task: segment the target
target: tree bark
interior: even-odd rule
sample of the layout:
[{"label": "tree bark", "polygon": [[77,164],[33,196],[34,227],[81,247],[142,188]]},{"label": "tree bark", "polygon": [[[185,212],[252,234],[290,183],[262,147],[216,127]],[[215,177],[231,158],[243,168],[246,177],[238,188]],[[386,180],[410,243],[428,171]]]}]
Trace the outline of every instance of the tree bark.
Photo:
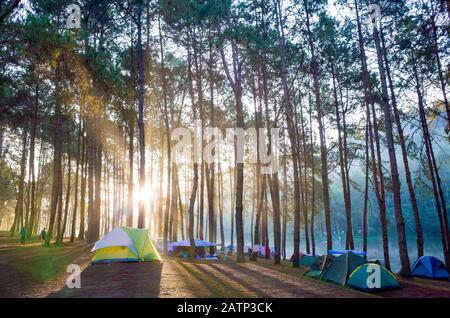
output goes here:
[{"label": "tree bark", "polygon": [[416,233],[416,237],[418,258],[424,255],[424,247],[422,226],[420,220],[418,207],[415,193],[413,185],[409,163],[407,153],[407,149],[399,112],[391,74],[384,36],[382,27],[380,27],[381,45],[382,43],[384,60],[386,67],[386,72],[391,98],[394,117],[398,133],[399,140],[405,172],[406,181],[411,203],[412,210],[414,218]]},{"label": "tree bark", "polygon": [[50,206],[49,213],[49,225],[47,235],[44,244],[47,248],[50,244],[54,230],[54,226],[57,210],[59,193],[62,186],[62,173],[61,169],[62,151],[62,140],[61,136],[62,124],[62,113],[61,115],[62,100],[60,82],[60,62],[59,60],[55,70],[55,108],[53,130],[53,144],[54,148],[53,165],[53,170],[52,185]]},{"label": "tree bark", "polygon": [[289,100],[289,92],[287,78],[286,45],[285,40],[283,20],[280,2],[279,0],[275,0],[277,19],[277,30],[279,37],[279,43],[282,71],[283,103],[283,107],[286,118],[289,138],[291,147],[292,155],[294,179],[294,200],[295,204],[294,219],[294,251],[293,266],[298,267],[300,247],[300,222],[301,204],[300,200],[301,194],[301,187],[299,177],[298,157],[299,149],[296,137],[296,133],[293,114]]},{"label": "tree bark", "polygon": [[331,215],[328,174],[328,161],[327,154],[328,152],[326,142],[323,107],[322,106],[322,101],[320,93],[320,87],[318,69],[318,63],[315,54],[315,50],[310,27],[310,14],[307,1],[304,1],[306,16],[306,22],[308,37],[308,41],[311,53],[311,68],[313,80],[313,90],[315,98],[315,102],[317,115],[317,119],[319,127],[319,139],[320,143],[321,165],[322,186],[324,210],[325,212],[325,221],[327,240],[327,250],[332,250],[333,243],[331,225]]},{"label": "tree bark", "polygon": [[[143,192],[145,188],[145,149],[146,151],[145,142],[144,112],[144,96],[145,92],[144,87],[145,80],[144,69],[144,61],[142,43],[142,19],[143,5],[142,1],[137,1],[137,57],[138,79],[138,118],[139,140],[139,153],[140,157],[139,174],[139,181],[140,191]],[[141,198],[138,203],[139,214],[138,215],[138,228],[145,228],[145,201]]]},{"label": "tree bark", "polygon": [[363,245],[363,251],[367,253],[367,238],[368,234],[367,223],[368,197],[369,181],[369,159],[370,161],[369,154],[369,131],[368,133],[369,126],[368,122],[371,118],[367,118],[366,128],[365,133],[365,178],[364,197],[363,218],[362,222]]},{"label": "tree bark", "polygon": [[346,215],[346,241],[345,245],[346,250],[354,250],[354,245],[352,224],[351,215],[351,207],[348,192],[348,184],[347,179],[348,177],[346,167],[346,163],[344,159],[344,144],[342,136],[342,131],[340,114],[338,97],[337,92],[336,78],[337,74],[336,74],[334,65],[334,61],[332,61],[331,70],[332,68],[333,92],[334,103],[335,109],[336,119],[338,138],[339,158],[339,162],[341,174],[342,187],[343,191],[344,200]]},{"label": "tree bark", "polygon": [[439,221],[441,242],[446,265],[450,266],[450,238],[448,228],[448,220],[446,215],[445,204],[444,205],[439,194],[439,190],[438,183],[440,179],[438,170],[433,159],[433,148],[428,128],[422,93],[420,87],[420,82],[414,53],[412,53],[412,66],[415,83],[415,87],[418,100],[418,109],[425,146],[425,150],[432,186],[434,198]]},{"label": "tree bark", "polygon": [[[84,240],[85,238],[84,234],[85,230],[85,214],[86,200],[87,170],[88,165],[87,154],[87,138],[84,134],[85,129],[83,129],[82,155],[81,160],[81,174],[80,197],[80,214],[78,240]],[[86,127],[86,122],[85,120],[83,126]]]},{"label": "tree bark", "polygon": [[[390,271],[390,265],[389,246],[387,229],[386,210],[384,192],[384,179],[382,171],[381,156],[379,141],[378,127],[374,104],[372,96],[372,87],[369,75],[368,70],[361,24],[360,22],[358,4],[356,0],[354,1],[358,33],[358,41],[360,54],[362,83],[363,81],[364,98],[366,106],[366,114],[368,125],[371,158],[371,168],[373,176],[373,182],[375,189],[376,196],[379,209],[381,228],[382,234],[383,248],[385,267]],[[375,157],[374,139],[377,146],[377,157]],[[373,115],[373,124],[372,126],[371,113],[371,108]]]},{"label": "tree bark", "polygon": [[401,264],[400,275],[405,276],[409,275],[410,271],[410,265],[408,253],[405,226],[401,203],[401,193],[399,176],[395,150],[391,117],[391,111],[389,101],[385,67],[383,59],[383,49],[380,44],[379,31],[377,27],[373,27],[373,32],[377,53],[377,57],[382,89],[382,98],[387,144],[389,154],[391,173],[392,190],[393,194],[395,218],[396,219],[399,250]]},{"label": "tree bark", "polygon": [[79,172],[80,166],[81,146],[82,148],[81,141],[81,137],[83,132],[82,125],[82,121],[80,116],[78,126],[77,149],[76,166],[75,176],[74,193],[74,199],[72,219],[71,228],[70,242],[74,242],[75,238],[76,224],[77,213],[78,203],[79,197],[78,199]]},{"label": "tree bark", "polygon": [[28,128],[26,124],[23,129],[22,138],[22,147],[20,165],[20,173],[18,189],[17,200],[15,211],[15,215],[13,224],[11,228],[11,236],[14,236],[15,232],[19,230],[23,226],[24,220],[23,221],[24,215],[23,217],[24,197],[25,179],[25,175],[27,152]]},{"label": "tree bark", "polygon": [[56,243],[59,245],[63,243],[65,233],[67,224],[68,213],[69,209],[70,198],[71,188],[71,165],[70,146],[71,142],[70,141],[70,134],[68,131],[67,134],[67,178],[66,193],[65,198],[64,215],[61,230],[59,234],[59,236]]},{"label": "tree bark", "polygon": [[37,127],[38,118],[39,102],[39,86],[36,82],[35,87],[35,101],[33,109],[32,125],[31,129],[30,144],[29,167],[30,175],[30,179],[31,185],[30,190],[31,194],[30,199],[30,215],[28,223],[27,231],[28,239],[32,236],[35,223],[36,215],[36,187],[35,164],[35,147]]},{"label": "tree bark", "polygon": [[[236,125],[237,129],[245,129],[244,120],[244,115],[242,99],[242,73],[241,64],[239,60],[236,44],[233,39],[231,41],[233,76],[231,74],[227,64],[224,51],[222,46],[220,51],[223,64],[226,75],[231,87],[232,87],[235,101],[236,115]],[[236,171],[235,196],[235,218],[237,242],[237,262],[245,262],[244,251],[244,239],[243,216],[243,198],[244,176],[244,163],[237,160],[235,166]],[[231,21],[230,12],[226,11],[228,27],[231,28]]]},{"label": "tree bark", "polygon": [[167,186],[166,201],[164,221],[164,234],[163,239],[164,253],[168,253],[169,218],[170,216],[171,195],[171,143],[170,128],[168,112],[167,89],[167,84],[165,70],[164,48],[163,43],[163,39],[161,25],[161,19],[159,15],[158,20],[159,43],[160,49],[161,73],[162,82],[163,98],[163,106],[165,130],[166,134],[167,150],[167,181],[168,179]]}]

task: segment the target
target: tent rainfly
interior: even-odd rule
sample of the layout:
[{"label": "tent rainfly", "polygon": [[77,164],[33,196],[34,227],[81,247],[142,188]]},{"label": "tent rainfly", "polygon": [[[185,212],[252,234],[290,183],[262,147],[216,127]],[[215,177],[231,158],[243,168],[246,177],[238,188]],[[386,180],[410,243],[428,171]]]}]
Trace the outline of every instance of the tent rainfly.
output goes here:
[{"label": "tent rainfly", "polygon": [[332,255],[337,256],[349,253],[350,252],[357,255],[364,257],[368,256],[367,255],[367,252],[362,251],[350,250],[330,250],[329,249],[328,254]]},{"label": "tent rainfly", "polygon": [[303,255],[299,260],[299,266],[308,267],[310,267],[316,261],[317,257],[312,255],[307,254],[303,254]]},{"label": "tent rainfly", "polygon": [[349,252],[336,257],[333,261],[323,273],[321,279],[330,282],[341,285],[346,285],[347,280],[350,274],[357,268],[362,265],[366,263],[364,258],[351,252]]},{"label": "tent rainfly", "polygon": [[103,238],[96,242],[92,250],[95,253],[91,261],[93,263],[128,262],[162,260],[148,235],[148,231],[145,229],[140,229],[124,227],[119,228],[115,228],[105,235]]},{"label": "tent rainfly", "polygon": [[[221,245],[217,243],[214,243],[196,239],[195,242],[195,246],[198,247],[209,247]],[[182,241],[172,243],[168,244],[173,247],[191,247],[190,240],[184,240]]]},{"label": "tent rainfly", "polygon": [[431,256],[422,256],[415,261],[412,267],[411,272],[411,276],[419,277],[423,278],[443,280],[449,280],[449,273],[446,267],[442,261],[435,257]]},{"label": "tent rainfly", "polygon": [[371,263],[367,263],[359,267],[352,272],[347,282],[347,286],[352,288],[366,292],[375,292],[387,290],[397,289],[401,288],[395,276],[389,271],[384,267],[378,264]]}]

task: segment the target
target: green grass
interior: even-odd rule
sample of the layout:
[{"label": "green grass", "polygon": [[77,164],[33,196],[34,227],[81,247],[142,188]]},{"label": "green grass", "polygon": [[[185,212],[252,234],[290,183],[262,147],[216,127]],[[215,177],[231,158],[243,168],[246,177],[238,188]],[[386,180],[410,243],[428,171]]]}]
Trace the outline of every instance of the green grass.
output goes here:
[{"label": "green grass", "polygon": [[65,270],[66,266],[73,260],[73,255],[70,253],[63,254],[64,247],[59,247],[53,246],[48,248],[38,247],[27,249],[27,258],[25,261],[16,263],[16,269],[20,272],[22,272],[30,276],[34,280],[40,282],[44,282],[51,278],[61,271]]},{"label": "green grass", "polygon": [[47,281],[59,273],[64,272],[67,266],[84,251],[83,246],[79,244],[64,244],[60,246],[51,245],[50,247],[44,247],[39,245],[31,246],[22,246],[12,249],[2,251],[10,260],[9,264],[18,272],[16,273],[23,275],[37,283],[42,283]]}]

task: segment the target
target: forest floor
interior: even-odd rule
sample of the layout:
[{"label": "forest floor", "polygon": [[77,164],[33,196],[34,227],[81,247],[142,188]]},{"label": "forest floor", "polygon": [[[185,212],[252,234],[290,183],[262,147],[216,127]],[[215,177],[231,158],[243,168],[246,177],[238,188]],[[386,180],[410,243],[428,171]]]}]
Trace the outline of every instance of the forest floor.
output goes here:
[{"label": "forest floor", "polygon": [[[21,246],[17,239],[7,237],[0,233],[0,279],[1,283],[0,297],[174,297],[180,298],[191,297],[228,297],[232,298],[245,297],[293,297],[306,298],[331,297],[335,298],[382,297],[450,297],[450,282],[440,282],[417,279],[399,279],[403,289],[374,294],[367,294],[343,287],[303,277],[304,269],[295,269],[290,262],[284,262],[280,265],[274,265],[271,260],[260,259],[256,262],[248,262],[239,264],[234,261],[189,261],[173,258],[166,258],[161,262],[123,263],[102,264],[90,265],[90,246],[83,242],[67,243],[57,247],[43,248],[39,242],[31,242]],[[81,272],[81,289],[70,289],[64,286],[68,275],[66,269],[69,264],[79,264]]]}]

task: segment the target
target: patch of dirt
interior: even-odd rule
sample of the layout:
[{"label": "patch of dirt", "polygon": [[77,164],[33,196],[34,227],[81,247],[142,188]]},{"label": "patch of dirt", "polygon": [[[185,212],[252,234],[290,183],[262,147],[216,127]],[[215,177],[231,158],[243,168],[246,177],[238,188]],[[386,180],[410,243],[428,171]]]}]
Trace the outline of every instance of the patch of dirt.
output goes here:
[{"label": "patch of dirt", "polygon": [[139,263],[121,263],[99,264],[92,265],[85,267],[81,274],[81,288],[70,289],[65,286],[58,291],[52,293],[47,297],[78,298],[100,298],[145,297],[158,297],[160,292],[160,285],[162,264],[159,262],[143,262]]},{"label": "patch of dirt", "polygon": [[388,291],[380,293],[381,297],[392,298],[450,298],[450,282],[443,281],[429,280],[417,278],[411,278],[407,279],[399,279],[400,284],[402,288],[398,290]]}]

